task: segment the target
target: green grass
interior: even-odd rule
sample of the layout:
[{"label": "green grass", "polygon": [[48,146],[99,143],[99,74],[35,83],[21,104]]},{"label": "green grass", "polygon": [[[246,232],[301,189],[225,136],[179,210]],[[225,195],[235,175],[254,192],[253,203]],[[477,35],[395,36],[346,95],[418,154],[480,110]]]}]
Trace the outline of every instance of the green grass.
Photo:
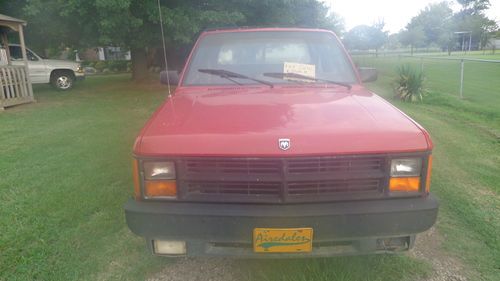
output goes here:
[{"label": "green grass", "polygon": [[[426,104],[418,105],[395,103],[413,118],[417,120],[429,131],[435,144],[434,155],[434,170],[431,191],[436,194],[441,200],[438,228],[445,237],[443,247],[461,259],[467,268],[471,270],[470,274],[481,280],[497,280],[500,276],[500,244],[498,238],[500,227],[500,200],[499,196],[500,188],[500,144],[499,139],[491,134],[489,128],[477,126],[467,121],[466,113],[451,108]],[[460,118],[460,113],[464,113],[464,118]]]},{"label": "green grass", "polygon": [[38,103],[12,108],[0,113],[0,269],[0,280],[139,280],[162,266],[166,260],[152,258],[146,251],[144,241],[129,232],[124,222],[123,203],[132,195],[131,162],[131,149],[135,136],[151,113],[160,103],[165,91],[158,86],[137,86],[129,82],[126,76],[108,76],[89,79],[68,93],[56,92],[47,86],[35,87],[35,92]]},{"label": "green grass", "polygon": [[[159,270],[168,260],[149,256],[142,239],[130,233],[125,224],[122,205],[132,194],[132,184],[130,163],[131,148],[136,135],[146,120],[165,96],[165,90],[162,86],[133,85],[126,76],[108,76],[104,77],[92,77],[68,93],[56,92],[47,86],[35,87],[38,103],[12,108],[0,113],[0,149],[2,156],[0,163],[0,197],[1,203],[0,232],[0,280],[143,280],[145,276]],[[294,280],[297,273],[298,280],[359,280],[370,276],[370,280],[399,280],[407,276],[426,277],[431,268],[427,262],[413,260],[405,256],[347,257],[348,258],[293,261],[249,261],[237,263],[243,279],[279,280],[281,275]]]},{"label": "green grass", "polygon": [[461,259],[470,271],[469,275],[478,280],[500,280],[500,243],[499,239],[500,227],[500,97],[500,65],[490,65],[470,64],[467,74],[477,85],[482,84],[473,91],[468,88],[465,100],[459,99],[453,90],[456,86],[457,77],[456,68],[451,62],[437,61],[425,65],[427,83],[430,93],[423,103],[409,104],[392,99],[392,82],[397,74],[392,70],[402,63],[416,63],[413,59],[382,58],[364,62],[381,70],[380,80],[368,86],[389,100],[425,127],[430,133],[435,144],[434,155],[434,171],[431,191],[438,195],[441,200],[438,228],[445,237],[443,247],[451,253]]},{"label": "green grass", "polygon": [[[426,86],[431,93],[424,102],[432,106],[436,106],[438,110],[447,109],[447,114],[452,114],[465,121],[475,123],[479,126],[486,127],[493,132],[500,135],[500,78],[500,63],[490,63],[466,62],[464,69],[464,80],[463,99],[459,99],[460,81],[460,61],[424,59],[424,71]],[[396,76],[396,70],[400,65],[407,64],[417,69],[421,69],[421,61],[417,58],[382,57],[378,58],[354,57],[359,65],[376,67],[379,71],[379,81],[372,86],[374,90],[378,90],[387,98],[392,98],[393,94],[392,90]]]},{"label": "green grass", "polygon": [[[146,120],[165,97],[165,88],[158,85],[133,84],[123,75],[100,77],[92,77],[68,93],[56,92],[45,86],[35,88],[38,103],[11,108],[0,114],[0,280],[141,280],[159,270],[169,260],[151,257],[145,248],[144,241],[129,232],[124,221],[123,204],[132,194],[130,163],[131,148],[136,135]],[[500,143],[498,138],[500,105],[493,94],[499,95],[495,77],[488,79],[479,73],[474,75],[491,83],[485,86],[489,94],[479,92],[474,96],[460,101],[452,91],[454,75],[437,71],[432,74],[443,81],[440,89],[431,88],[432,93],[423,103],[407,104],[392,99],[391,83],[399,61],[382,59],[369,62],[382,70],[379,81],[368,86],[390,100],[429,130],[435,143],[432,191],[441,199],[438,229],[444,238],[444,251],[462,260],[466,268],[464,274],[474,280],[498,280],[500,275],[500,248],[498,237],[500,226]],[[307,260],[248,260],[235,262],[243,280],[425,280],[432,270],[428,261],[415,259],[405,255],[381,255]]]},{"label": "green grass", "polygon": [[[462,274],[473,280],[500,280],[500,212],[500,79],[500,65],[471,65],[466,74],[477,84],[481,84],[477,91],[468,90],[464,93],[475,94],[463,100],[459,99],[456,86],[458,72],[450,61],[440,61],[425,65],[428,87],[431,92],[423,103],[409,104],[393,99],[393,82],[396,77],[396,68],[403,63],[409,63],[420,68],[420,61],[413,59],[401,59],[394,57],[366,58],[355,58],[360,66],[375,66],[380,72],[378,81],[367,86],[390,101],[424,126],[430,133],[435,144],[434,155],[434,168],[431,191],[440,198],[441,205],[438,222],[438,229],[444,238],[443,249],[446,255],[450,255],[461,261],[465,268]],[[308,260],[304,261],[256,261],[240,264],[248,280],[419,280],[429,275],[429,264],[404,256],[382,256]]]}]

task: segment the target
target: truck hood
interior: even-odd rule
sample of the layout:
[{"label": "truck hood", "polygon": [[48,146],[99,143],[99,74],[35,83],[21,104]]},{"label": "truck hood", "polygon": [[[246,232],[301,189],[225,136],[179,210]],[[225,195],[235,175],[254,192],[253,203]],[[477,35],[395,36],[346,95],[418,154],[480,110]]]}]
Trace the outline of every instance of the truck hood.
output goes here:
[{"label": "truck hood", "polygon": [[[143,156],[265,156],[325,155],[424,151],[432,147],[426,132],[415,122],[381,98],[360,86],[355,86],[350,90],[340,87],[314,87],[310,87],[238,88],[211,88],[191,87],[179,88],[157,111],[149,121],[137,139],[134,150],[135,154]],[[290,147],[286,150],[279,149],[278,139],[290,139]]]}]

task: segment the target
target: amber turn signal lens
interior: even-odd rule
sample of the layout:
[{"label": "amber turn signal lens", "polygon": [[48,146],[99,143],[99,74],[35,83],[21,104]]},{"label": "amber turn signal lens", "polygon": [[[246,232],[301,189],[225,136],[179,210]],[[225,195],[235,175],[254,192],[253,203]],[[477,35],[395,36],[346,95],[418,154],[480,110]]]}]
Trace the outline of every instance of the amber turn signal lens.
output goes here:
[{"label": "amber turn signal lens", "polygon": [[139,173],[138,165],[138,161],[134,159],[133,162],[133,173],[134,189],[134,193],[136,200],[140,200],[141,196],[140,188]]},{"label": "amber turn signal lens", "polygon": [[432,165],[432,159],[433,161],[432,155],[430,155],[428,161],[427,171],[426,180],[425,192],[428,193],[430,192],[430,183],[431,179]]},{"label": "amber turn signal lens", "polygon": [[390,179],[389,188],[390,192],[418,192],[420,188],[420,177],[402,177],[398,178],[392,178]]},{"label": "amber turn signal lens", "polygon": [[146,197],[176,197],[177,194],[176,181],[172,181],[171,180],[167,181],[146,181],[145,184],[145,188],[144,192]]}]

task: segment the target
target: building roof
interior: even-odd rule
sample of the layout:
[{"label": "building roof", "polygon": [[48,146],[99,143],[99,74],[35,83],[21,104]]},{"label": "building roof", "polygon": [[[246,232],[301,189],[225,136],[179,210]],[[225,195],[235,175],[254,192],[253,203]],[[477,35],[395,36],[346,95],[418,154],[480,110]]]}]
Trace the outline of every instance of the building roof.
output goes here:
[{"label": "building roof", "polygon": [[27,24],[26,21],[19,19],[18,19],[8,16],[1,14],[0,15],[0,23],[2,22],[19,23],[25,25]]}]

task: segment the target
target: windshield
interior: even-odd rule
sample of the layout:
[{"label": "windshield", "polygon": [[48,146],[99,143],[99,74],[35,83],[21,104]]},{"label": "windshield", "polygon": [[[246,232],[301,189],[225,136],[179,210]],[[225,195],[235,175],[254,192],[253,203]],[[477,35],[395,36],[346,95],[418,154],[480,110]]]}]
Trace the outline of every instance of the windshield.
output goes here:
[{"label": "windshield", "polygon": [[[201,39],[190,63],[183,84],[188,85],[218,85],[235,84],[226,78],[201,71],[206,69],[230,71],[257,79],[268,81],[274,84],[307,82],[301,79],[271,77],[265,73],[294,73],[317,79],[308,82],[322,82],[318,80],[329,80],[344,83],[355,83],[356,79],[352,66],[346,56],[335,37],[325,32],[283,31],[268,31],[264,32],[233,32],[210,34]],[[241,79],[236,82],[243,84],[255,84],[259,82],[246,79]]]}]

